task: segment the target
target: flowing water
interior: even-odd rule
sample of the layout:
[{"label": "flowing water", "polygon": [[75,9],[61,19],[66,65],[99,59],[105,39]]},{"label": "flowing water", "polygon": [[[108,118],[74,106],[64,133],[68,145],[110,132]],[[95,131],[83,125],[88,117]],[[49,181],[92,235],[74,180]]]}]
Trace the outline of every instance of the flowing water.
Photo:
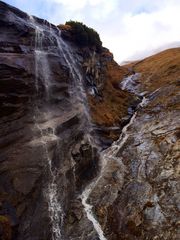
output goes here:
[{"label": "flowing water", "polygon": [[109,148],[101,152],[101,164],[102,164],[100,172],[98,177],[84,190],[81,196],[82,202],[83,205],[87,215],[87,217],[92,223],[97,233],[100,240],[107,240],[101,226],[96,218],[96,217],[93,212],[93,206],[87,202],[89,198],[91,193],[94,189],[98,183],[102,176],[107,163],[108,163],[108,159],[116,159],[118,162],[118,158],[116,156],[117,154],[120,150],[127,140],[129,135],[128,136],[127,130],[133,122],[135,118],[137,113],[135,113],[128,124],[122,129],[122,132],[118,140],[119,141],[114,142],[114,144]]},{"label": "flowing water", "polygon": [[82,203],[86,212],[87,216],[87,217],[92,223],[98,235],[100,240],[107,240],[104,235],[103,231],[100,224],[99,223],[96,219],[94,215],[92,210],[93,206],[87,203],[87,201],[91,192],[92,192],[93,186],[94,188],[96,184],[93,183],[93,184],[86,188],[84,192],[83,190],[82,196],[81,194]]},{"label": "flowing water", "polygon": [[[73,56],[69,47],[62,39],[60,36],[57,39],[58,46],[61,51],[68,66],[72,75],[73,79],[74,80],[76,89],[77,97],[82,104],[83,108],[83,112],[84,112],[87,123],[87,127],[86,131],[85,131],[88,138],[88,141],[92,144],[90,145],[94,145],[94,142],[91,136],[92,128],[93,128],[91,124],[91,119],[89,111],[86,93],[84,88],[83,83],[82,73],[78,70],[80,68],[79,67]],[[102,229],[101,226],[94,216],[91,205],[87,203],[88,198],[96,182],[93,182],[91,186],[90,184],[83,192],[81,196],[82,202],[83,205],[88,218],[92,223],[98,235],[100,240],[106,240]]]},{"label": "flowing water", "polygon": [[[120,136],[118,140],[113,143],[112,146],[101,152],[101,160],[102,158],[101,165],[102,163],[101,169],[99,175],[84,191],[81,196],[82,202],[88,218],[93,224],[94,228],[96,231],[100,240],[107,240],[107,239],[104,234],[102,229],[93,212],[93,206],[88,203],[87,202],[90,196],[90,195],[96,186],[103,175],[103,173],[107,163],[108,163],[108,159],[115,159],[115,160],[120,162],[120,159],[118,159],[117,155],[123,146],[126,142],[129,136],[128,132],[128,128],[132,125],[137,115],[137,110],[132,116],[128,124],[123,128]],[[131,89],[131,92],[136,93],[137,93],[137,89],[133,90],[132,85],[132,81],[136,80],[139,75],[139,74],[134,77],[134,75],[131,75],[128,80],[126,79],[125,78],[125,83],[122,88],[123,90],[127,90]],[[141,102],[138,106],[138,108],[140,108],[145,107],[148,103],[148,99],[144,97],[143,98]],[[130,87],[128,84],[130,81]],[[139,95],[139,90],[138,93]]]},{"label": "flowing water", "polygon": [[126,90],[133,93],[137,95],[140,95],[140,91],[139,89],[140,85],[138,81],[138,80],[141,75],[140,73],[136,73],[134,74],[127,76],[129,77],[124,78],[120,85],[120,86],[122,90]]},{"label": "flowing water", "polygon": [[[43,147],[46,161],[47,169],[49,177],[49,181],[46,189],[44,189],[44,193],[48,202],[48,206],[49,214],[51,220],[52,232],[52,240],[62,240],[62,233],[61,229],[63,222],[63,218],[64,216],[60,201],[58,197],[58,187],[56,182],[57,180],[57,174],[56,169],[53,169],[52,165],[52,161],[48,147],[48,143],[53,142],[58,146],[58,137],[54,134],[55,130],[52,124],[48,120],[52,118],[50,109],[48,109],[49,99],[49,94],[51,82],[51,71],[50,66],[48,60],[48,51],[43,50],[44,30],[35,23],[35,20],[32,16],[30,19],[32,24],[35,28],[35,53],[34,51],[35,57],[35,83],[38,96],[39,94],[39,87],[41,83],[45,89],[45,104],[47,104],[47,109],[45,112],[37,106],[35,108],[36,112],[34,117],[35,125],[39,131],[40,135],[40,141]],[[42,121],[47,121],[45,127],[41,124],[39,119],[45,119]],[[42,83],[39,82],[39,78],[44,81]]]},{"label": "flowing water", "polygon": [[[48,141],[58,141],[53,126],[49,125],[48,128],[52,130],[45,133],[46,132],[38,122],[37,117],[35,117],[36,125],[41,135],[41,142],[43,146],[47,161],[48,168],[50,173],[50,180],[46,192],[49,208],[49,213],[52,225],[52,240],[61,240],[62,238],[61,228],[63,223],[63,216],[64,216],[58,195],[58,190],[56,182],[56,171],[53,170],[51,158],[48,149]],[[75,56],[71,49],[62,39],[60,35],[60,32],[57,28],[57,32],[51,29],[51,25],[48,26],[49,36],[56,39],[59,55],[63,56],[65,62],[69,70],[74,83],[70,92],[73,91],[82,106],[86,123],[86,134],[92,146],[94,142],[91,136],[92,128],[86,93],[84,87],[82,73],[80,72],[78,63],[75,59]],[[96,186],[101,178],[105,167],[109,158],[116,158],[118,161],[117,155],[129,137],[128,130],[136,117],[137,113],[136,111],[131,118],[130,122],[122,129],[122,133],[117,141],[113,143],[111,147],[101,152],[101,164],[102,164],[100,172],[97,178],[88,186],[85,189],[81,195],[82,203],[88,219],[92,222],[94,228],[97,233],[100,240],[107,240],[100,225],[93,212],[93,206],[88,201],[93,190]],[[43,83],[45,90],[47,104],[49,100],[49,90],[51,83],[51,70],[48,61],[48,52],[43,50],[44,30],[37,25],[34,20],[30,19],[36,30],[35,49],[35,62],[36,82],[37,95],[39,90],[39,78],[43,79]],[[122,89],[125,89],[139,95],[139,91],[134,85],[140,75],[136,74],[128,77],[122,83]],[[144,107],[148,102],[145,96],[139,106],[140,107]],[[37,106],[37,115],[42,115],[41,111]]]},{"label": "flowing water", "polygon": [[93,139],[91,137],[91,133],[93,129],[92,124],[91,118],[88,105],[87,97],[83,82],[84,82],[83,79],[82,72],[79,71],[78,59],[75,59],[75,56],[68,44],[64,42],[60,35],[60,31],[58,28],[58,37],[57,35],[55,36],[57,41],[58,47],[58,48],[63,56],[68,67],[72,76],[74,83],[73,82],[73,87],[74,89],[73,94],[76,94],[76,96],[83,109],[84,117],[86,121],[86,127],[85,132],[88,137],[89,142],[92,144],[94,143]]},{"label": "flowing water", "polygon": [[[48,186],[46,190],[46,196],[48,201],[49,209],[49,214],[51,219],[52,229],[52,240],[61,240],[62,238],[61,228],[63,221],[63,213],[60,202],[58,199],[58,190],[56,182],[56,173],[52,169],[52,164],[49,152],[48,151],[48,141],[58,141],[56,135],[55,137],[53,126],[46,126],[51,129],[47,137],[47,133],[38,122],[36,115],[35,118],[36,126],[40,132],[41,136],[41,142],[43,146],[47,161],[50,174],[50,180]],[[81,104],[82,110],[83,111],[86,124],[85,132],[89,142],[93,144],[91,136],[92,127],[91,122],[85,89],[84,90],[82,74],[79,70],[78,62],[75,59],[73,53],[70,48],[62,39],[60,35],[60,31],[57,29],[58,34],[51,29],[51,25],[49,25],[49,38],[54,37],[57,43],[59,54],[63,57],[72,77],[73,81],[73,94],[76,94],[76,97]],[[39,93],[39,88],[40,84],[39,79],[43,79],[43,86],[45,87],[46,95],[46,101],[48,104],[49,98],[49,91],[51,83],[51,70],[49,66],[48,59],[48,51],[43,50],[44,30],[36,24],[35,25],[35,21],[31,16],[31,21],[35,28],[35,35],[36,33],[35,42],[35,73],[36,77],[35,82],[36,86],[37,94]],[[101,239],[104,240],[103,233],[100,226],[96,220],[94,225],[96,230],[100,233]],[[91,220],[95,219],[89,207],[87,214]],[[85,198],[82,199],[82,203],[88,208],[88,204],[86,202],[86,197],[87,195],[85,191],[84,194]],[[36,111],[38,115],[43,115],[40,109],[36,106]],[[46,134],[43,133],[46,132]]]}]

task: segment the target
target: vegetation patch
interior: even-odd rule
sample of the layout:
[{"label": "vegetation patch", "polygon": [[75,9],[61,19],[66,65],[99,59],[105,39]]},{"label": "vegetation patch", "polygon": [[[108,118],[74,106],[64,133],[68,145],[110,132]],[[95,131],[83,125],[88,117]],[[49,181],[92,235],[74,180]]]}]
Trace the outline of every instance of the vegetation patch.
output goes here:
[{"label": "vegetation patch", "polygon": [[96,47],[97,50],[101,50],[102,44],[101,40],[100,39],[99,34],[92,28],[87,27],[86,25],[80,22],[76,21],[74,21],[70,20],[65,23],[66,28],[70,28],[66,26],[70,26],[71,28],[71,32],[73,36],[73,38],[77,45],[83,47],[89,46],[92,47],[92,46]]}]

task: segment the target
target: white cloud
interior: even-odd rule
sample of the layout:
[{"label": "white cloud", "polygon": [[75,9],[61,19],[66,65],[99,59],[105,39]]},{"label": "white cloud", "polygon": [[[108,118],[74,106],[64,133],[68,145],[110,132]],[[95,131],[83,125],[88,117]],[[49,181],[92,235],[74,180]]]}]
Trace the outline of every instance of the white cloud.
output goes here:
[{"label": "white cloud", "polygon": [[86,6],[87,2],[86,0],[74,0],[76,1],[68,0],[45,0],[48,2],[52,4],[60,4],[62,5],[66,8],[70,10],[75,11],[78,9],[79,9],[79,10],[84,8]]},{"label": "white cloud", "polygon": [[63,23],[71,19],[81,21],[98,31],[105,47],[107,47],[113,52],[115,59],[119,62],[130,59],[133,59],[147,55],[154,49],[159,49],[167,45],[169,46],[180,41],[180,33],[179,29],[180,15],[180,0],[157,0],[155,1],[149,0],[73,0],[14,0],[6,0],[31,14],[37,15],[46,19],[56,24]]},{"label": "white cloud", "polygon": [[131,60],[139,57],[143,57],[150,53],[153,49],[157,49],[168,44],[179,41],[180,39],[180,32],[178,28],[178,25],[180,21],[180,2],[175,5],[166,4],[160,8],[156,11],[140,13],[134,14],[130,12],[129,13],[125,13],[121,19],[122,27],[124,29],[118,29],[118,23],[114,28],[114,37],[112,38],[105,32],[103,33],[105,37],[104,42],[113,52],[117,61]]}]

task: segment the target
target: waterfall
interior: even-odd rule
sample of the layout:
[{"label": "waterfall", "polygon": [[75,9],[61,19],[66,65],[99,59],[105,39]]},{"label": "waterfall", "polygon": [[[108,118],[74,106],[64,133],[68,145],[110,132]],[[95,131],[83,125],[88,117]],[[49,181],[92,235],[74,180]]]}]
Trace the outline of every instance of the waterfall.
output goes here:
[{"label": "waterfall", "polygon": [[[83,79],[82,74],[79,70],[79,68],[78,64],[73,55],[70,48],[62,39],[60,35],[60,30],[58,29],[57,28],[58,34],[53,36],[57,39],[58,48],[64,59],[69,69],[71,74],[74,81],[74,89],[77,95],[77,98],[82,105],[84,116],[85,114],[86,123],[86,127],[85,132],[89,142],[93,145],[94,145],[94,141],[91,136],[91,133],[93,129],[92,127],[87,98],[83,83]],[[93,213],[91,205],[87,203],[88,198],[92,190],[91,186],[90,184],[83,192],[81,196],[82,202],[83,205],[88,218],[93,224],[94,228],[99,236],[100,240],[106,240],[102,229],[99,223],[96,219]],[[94,182],[92,184],[94,187]]]},{"label": "waterfall", "polygon": [[[89,111],[87,98],[83,83],[83,79],[82,74],[79,70],[79,66],[70,48],[62,39],[60,35],[60,31],[61,30],[57,29],[57,33],[51,29],[51,25],[49,25],[49,29],[50,37],[54,37],[56,39],[59,55],[63,56],[64,60],[68,67],[73,80],[73,94],[76,94],[76,97],[79,103],[81,103],[82,111],[84,115],[86,126],[85,133],[87,137],[92,146],[94,143],[91,137],[92,128],[91,119]],[[48,149],[46,140],[42,142],[44,146],[45,152],[47,156],[48,166],[50,171],[51,179],[46,190],[47,192],[46,196],[47,196],[49,207],[49,213],[51,218],[53,235],[53,240],[58,240],[62,239],[60,225],[63,221],[63,215],[60,203],[58,201],[57,194],[57,190],[56,177],[52,171],[52,167],[51,160],[48,153]],[[36,25],[35,26],[36,31],[35,52],[36,87],[38,93],[39,84],[38,79],[40,74],[42,75],[44,80],[43,84],[45,88],[46,92],[46,101],[48,101],[49,96],[50,76],[50,72],[47,56],[47,52],[43,51],[43,40],[44,34],[43,29]],[[89,220],[93,223],[94,227],[98,234],[101,240],[107,240],[104,236],[100,225],[94,216],[91,210],[91,205],[87,204],[87,200],[89,195],[86,188],[83,194],[82,203],[84,206]],[[36,124],[43,137],[43,130],[36,120]]]},{"label": "waterfall", "polygon": [[[64,42],[60,35],[60,30],[51,29],[51,25],[47,26],[48,28],[49,38],[53,37],[56,41],[57,45],[57,52],[59,52],[59,56],[62,56],[69,70],[73,80],[72,87],[69,92],[73,94],[81,105],[86,124],[85,133],[89,141],[93,146],[94,142],[91,136],[92,128],[91,120],[86,93],[84,87],[82,73],[80,72],[78,63],[75,59],[75,54],[68,44]],[[63,221],[63,213],[60,202],[58,199],[58,190],[56,182],[56,172],[52,168],[51,158],[48,149],[48,141],[58,141],[57,137],[54,133],[54,129],[52,125],[47,126],[52,130],[45,134],[36,117],[36,125],[40,132],[44,149],[50,174],[50,180],[46,192],[49,208],[49,213],[51,220],[53,233],[52,238],[54,240],[61,240],[62,238],[61,228]],[[107,163],[110,158],[116,159],[118,162],[117,154],[126,142],[129,136],[128,133],[128,129],[131,125],[136,117],[138,111],[136,111],[131,118],[129,123],[122,129],[122,133],[117,141],[113,143],[111,147],[101,152],[101,164],[102,164],[100,172],[96,179],[84,189],[80,197],[86,213],[87,217],[92,224],[100,240],[107,240],[101,226],[93,212],[93,206],[88,201],[92,192],[98,183],[102,176]],[[46,101],[48,104],[49,98],[49,89],[51,85],[51,70],[48,63],[48,52],[44,51],[43,48],[44,33],[43,29],[36,25],[35,26],[36,31],[35,48],[35,56],[36,88],[38,94],[39,88],[39,77],[43,78],[43,83],[46,94]],[[134,83],[139,75],[134,76],[124,80],[126,81],[122,84],[122,88],[132,92]],[[142,108],[148,103],[147,99],[144,97],[142,101],[138,106]],[[37,108],[38,115],[42,112]],[[50,116],[51,112],[49,112]]]},{"label": "waterfall", "polygon": [[82,74],[79,70],[78,62],[75,60],[75,56],[73,56],[73,53],[67,43],[62,39],[60,34],[61,34],[59,29],[57,27],[58,35],[55,35],[60,53],[62,54],[65,61],[69,69],[71,74],[74,81],[74,86],[73,84],[74,89],[73,93],[77,95],[76,96],[83,109],[83,112],[85,117],[86,123],[86,127],[85,131],[87,136],[90,143],[93,144],[93,141],[91,137],[91,133],[93,129],[92,124],[91,118],[89,110],[88,102],[86,93],[83,82],[83,78]]},{"label": "waterfall", "polygon": [[[61,227],[62,227],[64,214],[62,209],[61,204],[58,198],[58,187],[56,182],[57,180],[57,174],[56,169],[52,169],[52,160],[48,148],[48,142],[55,142],[58,146],[58,138],[55,134],[55,130],[52,124],[49,120],[53,116],[52,115],[49,109],[44,112],[36,105],[35,109],[36,113],[34,117],[35,125],[39,131],[40,135],[40,141],[43,147],[46,161],[47,170],[49,174],[49,181],[46,189],[44,189],[44,193],[48,202],[48,209],[52,227],[52,240],[61,240],[62,236]],[[48,107],[49,101],[49,93],[51,82],[51,71],[48,60],[48,52],[43,50],[44,30],[35,23],[35,19],[32,17],[30,17],[30,21],[35,29],[35,53],[34,51],[35,57],[35,86],[37,91],[37,95],[39,95],[39,84],[40,86],[39,78],[43,79],[42,85],[44,86],[45,90],[45,100]],[[45,117],[45,115],[47,116],[45,120],[47,122],[44,127],[39,121],[37,117],[41,118]]]},{"label": "waterfall", "polygon": [[[87,127],[86,131],[85,131],[89,141],[93,146],[94,142],[91,136],[92,128],[91,119],[90,115],[89,110],[86,93],[83,84],[83,80],[82,75],[78,69],[79,69],[78,65],[73,56],[69,47],[62,39],[59,31],[59,37],[55,39],[57,39],[58,47],[62,54],[73,78],[75,85],[75,89],[77,89],[77,97],[82,104],[84,114],[85,114],[86,121]],[[83,192],[81,196],[82,202],[83,205],[88,218],[92,223],[98,235],[100,240],[107,240],[104,236],[104,234],[100,224],[99,223],[96,219],[93,213],[91,205],[87,203],[88,198],[92,190],[92,186],[90,184]],[[92,184],[94,187],[94,182]]]}]

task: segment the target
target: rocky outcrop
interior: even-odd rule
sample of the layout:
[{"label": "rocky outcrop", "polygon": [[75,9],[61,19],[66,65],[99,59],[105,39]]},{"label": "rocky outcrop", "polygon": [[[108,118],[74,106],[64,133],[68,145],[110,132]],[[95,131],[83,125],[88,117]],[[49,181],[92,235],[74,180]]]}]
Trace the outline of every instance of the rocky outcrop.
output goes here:
[{"label": "rocky outcrop", "polygon": [[[119,84],[123,77],[127,75],[129,71],[125,68],[120,66],[113,60],[113,56],[111,52],[105,47],[101,47],[101,51],[96,51],[96,48],[92,46],[85,46],[77,47],[77,43],[73,37],[72,30],[71,26],[66,24],[64,25],[60,25],[57,27],[61,29],[62,38],[68,41],[74,49],[76,49],[78,56],[78,60],[81,64],[83,69],[84,83],[86,91],[88,103],[88,107],[90,112],[91,117],[91,121],[93,125],[93,131],[91,134],[96,136],[96,144],[102,148],[110,146],[113,141],[118,139],[120,133],[123,127],[129,120],[131,116],[139,101],[137,97],[130,93],[125,92],[120,89]],[[133,109],[132,113],[128,109]]]},{"label": "rocky outcrop", "polygon": [[[128,106],[137,106],[137,98],[131,94],[121,90],[119,84],[123,78],[129,73],[128,69],[124,67],[120,67],[113,59],[112,53],[106,48],[102,47],[100,53],[95,51],[92,47],[89,49],[86,47],[82,47],[77,50],[79,57],[80,55],[79,61],[82,61],[84,72],[85,83],[88,95],[88,100],[89,106],[91,113],[92,122],[96,125],[105,129],[105,127],[117,127],[121,130],[124,123],[125,119],[128,115]],[[67,38],[63,36],[72,30],[66,25],[61,25],[60,28],[62,32],[62,37]],[[73,45],[73,38],[68,38],[68,41]],[[72,46],[75,47],[76,43]]]}]

